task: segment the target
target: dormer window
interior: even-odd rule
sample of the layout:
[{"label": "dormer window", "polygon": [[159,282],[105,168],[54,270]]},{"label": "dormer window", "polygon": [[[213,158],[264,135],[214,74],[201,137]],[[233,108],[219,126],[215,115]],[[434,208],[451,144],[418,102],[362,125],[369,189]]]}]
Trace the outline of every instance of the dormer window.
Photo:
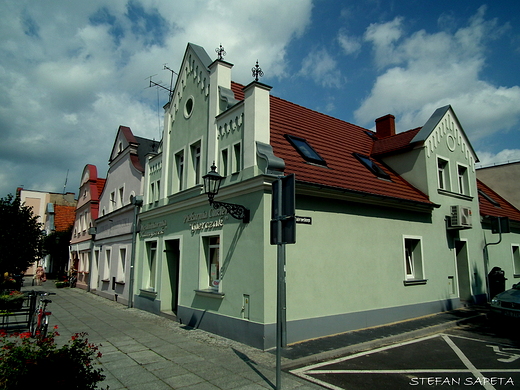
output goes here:
[{"label": "dormer window", "polygon": [[370,170],[373,174],[382,179],[389,180],[391,180],[389,175],[384,171],[372,160],[367,156],[361,154],[355,153],[354,154],[354,155],[366,168]]},{"label": "dormer window", "polygon": [[285,137],[301,156],[308,162],[315,164],[326,166],[326,162],[308,142],[303,138],[286,134]]}]

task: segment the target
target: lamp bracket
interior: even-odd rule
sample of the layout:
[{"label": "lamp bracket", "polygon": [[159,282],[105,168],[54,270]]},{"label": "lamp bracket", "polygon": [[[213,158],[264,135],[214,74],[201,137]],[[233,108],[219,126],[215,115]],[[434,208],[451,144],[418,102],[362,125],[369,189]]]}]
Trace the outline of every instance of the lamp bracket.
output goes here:
[{"label": "lamp bracket", "polygon": [[250,223],[250,210],[241,205],[215,201],[211,201],[211,205],[212,205],[214,209],[218,209],[224,207],[227,211],[233,218],[241,220],[245,223]]}]

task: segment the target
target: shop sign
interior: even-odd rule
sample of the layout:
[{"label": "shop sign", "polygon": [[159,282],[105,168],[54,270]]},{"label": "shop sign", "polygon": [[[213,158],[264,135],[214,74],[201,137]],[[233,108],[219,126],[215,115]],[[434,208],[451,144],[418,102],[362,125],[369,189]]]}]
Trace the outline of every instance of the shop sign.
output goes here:
[{"label": "shop sign", "polygon": [[217,228],[221,228],[224,224],[224,220],[223,218],[219,218],[219,219],[211,221],[190,223],[190,228],[192,233],[202,230],[205,230]]},{"label": "shop sign", "polygon": [[[211,208],[207,211],[205,211],[198,213],[192,212],[191,214],[185,215],[184,219],[184,223],[189,223],[190,229],[192,233],[210,229],[221,228],[224,224],[224,217],[227,213],[226,209],[222,208],[216,209]],[[203,220],[215,217],[220,217],[214,220],[208,221],[203,221]]]},{"label": "shop sign", "polygon": [[152,222],[144,224],[141,225],[140,237],[144,238],[149,238],[159,236],[159,235],[163,235],[167,227],[167,223],[164,219],[163,221]]}]

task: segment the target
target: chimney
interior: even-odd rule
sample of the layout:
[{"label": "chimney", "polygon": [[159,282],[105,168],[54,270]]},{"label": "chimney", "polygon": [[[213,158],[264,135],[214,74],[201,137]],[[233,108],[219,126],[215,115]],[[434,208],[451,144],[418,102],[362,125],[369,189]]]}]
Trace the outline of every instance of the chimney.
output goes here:
[{"label": "chimney", "polygon": [[395,135],[395,118],[392,114],[388,114],[375,120],[376,124],[376,135],[378,139],[389,137]]}]

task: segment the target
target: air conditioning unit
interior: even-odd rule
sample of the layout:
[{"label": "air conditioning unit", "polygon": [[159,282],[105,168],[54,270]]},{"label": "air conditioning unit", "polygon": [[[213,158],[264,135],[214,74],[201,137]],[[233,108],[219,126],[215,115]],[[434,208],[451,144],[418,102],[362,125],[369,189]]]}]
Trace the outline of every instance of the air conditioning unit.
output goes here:
[{"label": "air conditioning unit", "polygon": [[451,228],[472,228],[472,212],[470,207],[466,207],[458,205],[453,205],[455,206],[451,206],[450,225]]}]

